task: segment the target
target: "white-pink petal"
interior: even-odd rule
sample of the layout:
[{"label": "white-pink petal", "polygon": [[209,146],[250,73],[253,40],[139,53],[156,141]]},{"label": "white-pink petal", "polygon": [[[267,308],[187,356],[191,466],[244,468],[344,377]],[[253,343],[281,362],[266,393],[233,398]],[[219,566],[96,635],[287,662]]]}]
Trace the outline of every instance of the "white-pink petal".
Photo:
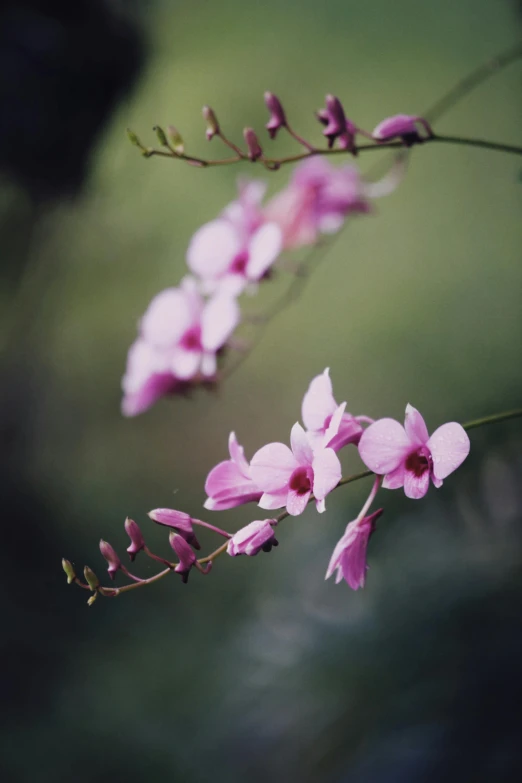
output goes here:
[{"label": "white-pink petal", "polygon": [[341,464],[335,452],[330,447],[316,452],[314,456],[312,466],[314,474],[313,487],[314,496],[319,500],[324,499],[329,492],[333,490],[340,480],[342,475]]},{"label": "white-pink petal", "polygon": [[406,470],[404,477],[404,491],[406,496],[411,499],[421,499],[427,492],[429,487],[430,475],[430,471],[426,469],[419,477],[412,471]]},{"label": "white-pink petal", "polygon": [[304,430],[300,424],[296,422],[292,427],[290,439],[292,451],[298,463],[302,465],[311,465],[313,458],[313,451],[309,441]]},{"label": "white-pink petal", "polygon": [[385,489],[397,489],[403,487],[405,478],[406,470],[404,464],[401,463],[396,469],[386,474],[382,483],[382,487]]},{"label": "white-pink petal", "polygon": [[321,430],[324,426],[325,420],[333,414],[337,407],[332,391],[332,384],[329,375],[329,367],[322,374],[317,376],[312,380],[308,389],[304,396],[302,406],[302,419],[307,430]]},{"label": "white-pink petal", "polygon": [[249,465],[244,453],[244,449],[238,442],[235,432],[231,432],[229,436],[228,446],[231,459],[236,465],[244,477],[250,478]]},{"label": "white-pink petal", "polygon": [[157,347],[168,348],[177,343],[185,332],[193,325],[194,317],[189,299],[185,292],[177,288],[170,288],[163,291],[153,298],[140,323],[141,334],[147,342]]},{"label": "white-pink petal", "polygon": [[200,366],[202,354],[200,351],[188,350],[178,347],[173,352],[171,359],[171,369],[174,375],[183,380],[188,380],[194,377],[197,373]]},{"label": "white-pink petal", "polygon": [[264,492],[276,492],[286,487],[293,471],[299,464],[290,449],[284,444],[276,442],[264,446],[255,453],[250,463],[250,474],[255,484]]},{"label": "white-pink petal", "polygon": [[250,241],[248,248],[249,259],[246,268],[246,275],[249,280],[257,281],[261,279],[265,273],[275,261],[282,250],[282,233],[280,228],[274,223],[266,223],[255,232]]},{"label": "white-pink petal", "polygon": [[455,422],[451,422],[442,425],[433,433],[427,443],[433,459],[433,473],[436,479],[443,480],[457,468],[461,465],[468,455],[470,450],[470,443],[468,435],[461,425]]},{"label": "white-pink petal", "polygon": [[308,501],[311,495],[311,492],[300,493],[294,490],[290,490],[287,497],[286,508],[288,512],[291,516],[297,516],[303,513],[308,503]]},{"label": "white-pink petal", "polygon": [[228,221],[219,218],[204,225],[193,236],[187,252],[187,263],[193,273],[204,279],[216,279],[226,272],[237,254],[241,249],[241,243],[237,231]]},{"label": "white-pink petal", "polygon": [[207,302],[202,314],[201,321],[201,339],[203,347],[206,351],[216,351],[223,346],[238,324],[240,319],[240,310],[237,301],[233,298],[224,294],[217,294]]},{"label": "white-pink petal", "polygon": [[429,438],[429,434],[424,420],[420,412],[408,403],[406,407],[405,420],[404,428],[412,444],[420,446],[426,444]]},{"label": "white-pink petal", "polygon": [[338,406],[331,418],[330,422],[325,432],[322,446],[327,447],[331,440],[337,436],[340,427],[347,403],[345,402]]},{"label": "white-pink petal", "polygon": [[284,507],[286,505],[288,493],[286,487],[284,490],[270,493],[266,492],[260,498],[258,506],[266,510],[272,510]]},{"label": "white-pink petal", "polygon": [[363,433],[358,447],[361,458],[368,468],[377,474],[384,475],[396,469],[411,449],[411,442],[404,429],[400,423],[390,418],[383,418],[370,425]]}]

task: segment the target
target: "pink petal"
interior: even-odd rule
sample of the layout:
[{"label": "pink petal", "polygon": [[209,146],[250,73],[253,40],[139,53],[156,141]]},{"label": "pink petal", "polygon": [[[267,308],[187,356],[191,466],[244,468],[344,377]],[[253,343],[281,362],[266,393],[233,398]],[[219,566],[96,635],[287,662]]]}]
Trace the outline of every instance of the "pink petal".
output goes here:
[{"label": "pink petal", "polygon": [[337,407],[332,391],[332,384],[329,375],[329,367],[322,374],[317,376],[312,380],[308,389],[304,396],[302,406],[302,419],[307,430],[320,430],[324,428],[325,420],[335,412]]},{"label": "pink petal", "polygon": [[205,483],[205,491],[208,496],[217,497],[224,493],[235,493],[237,488],[252,484],[248,479],[246,479],[242,472],[235,462],[229,460],[218,463],[209,473]]},{"label": "pink petal", "polygon": [[269,510],[277,509],[285,506],[286,505],[288,493],[286,487],[284,490],[271,493],[265,492],[261,497],[258,504],[261,508]]},{"label": "pink petal", "polygon": [[324,497],[322,500],[317,500],[315,501],[317,513],[324,513],[326,510],[326,505]]},{"label": "pink petal", "polygon": [[208,301],[203,311],[201,319],[201,339],[203,347],[206,351],[213,352],[222,347],[238,324],[240,319],[240,312],[239,307],[235,299],[224,294],[217,294]]},{"label": "pink petal", "polygon": [[432,435],[427,444],[432,455],[433,463],[433,473],[435,478],[441,480],[445,478],[455,470],[464,460],[468,456],[470,449],[470,442],[467,434],[461,425],[455,422],[450,422],[439,427]]},{"label": "pink petal", "polygon": [[395,470],[406,457],[411,449],[411,443],[403,427],[396,421],[390,418],[383,418],[370,425],[363,433],[358,447],[361,458],[368,468],[378,474],[383,475]]},{"label": "pink petal", "polygon": [[202,375],[208,378],[212,377],[216,374],[217,364],[216,353],[203,353],[202,355],[200,368]]},{"label": "pink petal", "polygon": [[141,334],[148,343],[160,347],[170,347],[176,344],[181,338],[185,331],[190,328],[193,323],[193,315],[188,298],[184,292],[178,288],[170,288],[163,291],[152,300],[140,323]]},{"label": "pink petal", "polygon": [[282,250],[282,233],[280,228],[274,223],[266,223],[254,233],[248,246],[249,258],[246,269],[246,274],[249,280],[255,281],[260,280],[276,259]]},{"label": "pink petal", "polygon": [[324,447],[328,447],[330,443],[338,434],[346,406],[346,402],[344,402],[338,406],[331,418],[330,422],[325,432],[323,443]]},{"label": "pink petal", "polygon": [[240,240],[233,226],[225,220],[219,218],[204,225],[193,236],[187,252],[187,263],[193,273],[204,279],[216,279],[227,271],[235,256],[241,249]]},{"label": "pink petal", "polygon": [[295,423],[292,428],[290,438],[292,451],[297,461],[301,465],[311,465],[313,458],[313,451],[305,432],[301,425],[299,423]]},{"label": "pink petal", "polygon": [[329,492],[339,483],[342,475],[341,464],[335,452],[331,448],[326,448],[315,453],[312,465],[314,474],[313,487],[314,496],[319,500],[324,499]]},{"label": "pink petal", "polygon": [[406,470],[404,477],[404,492],[407,497],[413,499],[420,499],[427,493],[429,485],[430,475],[430,470],[425,470],[421,476],[416,476],[413,471]]},{"label": "pink petal", "polygon": [[386,474],[382,484],[382,487],[386,489],[397,489],[403,487],[406,473],[406,468],[405,470],[404,464],[401,463],[396,469]]},{"label": "pink petal", "polygon": [[188,351],[182,348],[177,348],[172,355],[171,364],[173,373],[183,380],[188,380],[194,377],[198,373],[202,355],[200,351]]},{"label": "pink petal", "polygon": [[231,431],[228,442],[229,452],[231,459],[236,465],[241,474],[246,477],[250,478],[249,464],[244,455],[244,449],[238,442],[235,433]]},{"label": "pink petal", "polygon": [[408,403],[406,407],[405,422],[404,426],[411,443],[419,446],[426,444],[429,438],[429,434],[424,420],[420,412]]},{"label": "pink petal", "polygon": [[385,119],[375,127],[371,135],[376,139],[381,141],[405,134],[416,134],[417,131],[415,123],[416,117],[403,114],[399,114]]},{"label": "pink petal", "polygon": [[303,493],[296,492],[295,490],[290,490],[287,497],[286,508],[288,512],[291,516],[297,516],[303,513],[308,503],[311,493],[310,491]]},{"label": "pink petal", "polygon": [[276,442],[264,446],[255,453],[250,463],[250,474],[255,484],[262,490],[269,493],[280,490],[286,487],[293,471],[299,465],[292,452],[286,445]]}]

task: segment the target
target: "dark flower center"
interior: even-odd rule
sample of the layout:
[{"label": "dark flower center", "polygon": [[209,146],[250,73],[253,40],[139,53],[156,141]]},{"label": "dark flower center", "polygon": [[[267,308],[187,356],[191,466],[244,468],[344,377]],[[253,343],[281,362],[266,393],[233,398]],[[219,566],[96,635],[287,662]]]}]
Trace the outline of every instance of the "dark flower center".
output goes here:
[{"label": "dark flower center", "polygon": [[234,259],[230,268],[230,272],[238,274],[244,274],[249,258],[248,251],[243,251],[237,255]]},{"label": "dark flower center", "polygon": [[428,451],[425,447],[422,447],[416,451],[411,453],[407,458],[405,464],[406,470],[413,473],[418,478],[422,476],[427,470],[429,471],[431,467],[431,457]]},{"label": "dark flower center", "polygon": [[181,345],[185,350],[190,351],[202,351],[201,338],[201,329],[198,325],[186,331],[181,341]]},{"label": "dark flower center", "polygon": [[312,485],[310,473],[311,473],[311,469],[304,467],[297,467],[290,477],[289,488],[298,494],[303,495],[311,491]]}]

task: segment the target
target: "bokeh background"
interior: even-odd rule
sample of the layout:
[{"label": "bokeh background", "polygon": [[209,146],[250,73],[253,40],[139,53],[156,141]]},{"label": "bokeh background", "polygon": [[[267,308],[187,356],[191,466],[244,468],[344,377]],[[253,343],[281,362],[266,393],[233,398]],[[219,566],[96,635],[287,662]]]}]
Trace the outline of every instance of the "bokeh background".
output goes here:
[{"label": "bokeh background", "polygon": [[[207,154],[200,106],[210,102],[236,142],[245,124],[263,129],[265,89],[281,95],[297,129],[317,140],[320,132],[312,113],[328,91],[338,94],[357,123],[369,129],[388,114],[422,112],[472,68],[515,43],[521,32],[520,4],[506,0],[440,0],[436,3],[337,0],[301,1],[36,2],[6,0],[0,8],[0,227],[2,247],[2,467],[1,608],[2,780],[16,783],[75,781],[300,781],[321,782],[513,781],[522,771],[520,747],[522,681],[521,428],[517,421],[472,432],[472,453],[461,470],[422,502],[409,501],[400,493],[383,493],[386,512],[371,543],[369,583],[359,593],[323,580],[331,550],[369,488],[361,483],[332,494],[324,517],[309,511],[281,528],[279,549],[254,559],[220,560],[208,580],[193,574],[187,587],[172,577],[148,589],[86,607],[86,593],[65,583],[60,557],[104,571],[97,540],[103,536],[122,550],[127,544],[122,524],[127,513],[143,525],[152,544],[167,554],[165,538],[145,517],[150,508],[170,505],[200,516],[205,475],[225,455],[228,432],[235,429],[248,454],[270,440],[286,440],[311,377],[330,365],[336,396],[354,413],[401,418],[408,400],[423,412],[431,430],[446,420],[466,420],[520,405],[522,326],[520,314],[521,163],[513,156],[435,144],[415,152],[400,190],[379,203],[376,215],[352,221],[327,251],[301,298],[273,321],[256,350],[217,392],[161,402],[136,420],[120,416],[120,380],[138,319],[154,294],[183,276],[185,250],[192,233],[234,198],[237,168],[202,171],[160,159],[143,160],[124,136],[127,125],[152,144],[152,125],[175,123],[194,152]],[[519,143],[522,120],[519,62],[455,105],[435,126],[441,131]],[[246,306],[261,312],[293,279],[287,270]],[[249,508],[215,515],[215,522],[233,530],[255,517]],[[274,192],[287,182],[288,169],[271,176],[256,168]],[[342,458],[346,473],[360,466],[354,451]],[[359,162],[366,171],[376,164],[373,155]]]}]

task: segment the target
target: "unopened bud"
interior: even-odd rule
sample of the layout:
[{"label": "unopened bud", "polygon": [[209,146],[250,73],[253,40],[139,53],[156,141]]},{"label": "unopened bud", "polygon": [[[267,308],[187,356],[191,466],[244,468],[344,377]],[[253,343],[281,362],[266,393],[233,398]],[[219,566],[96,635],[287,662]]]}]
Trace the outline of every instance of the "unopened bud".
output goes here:
[{"label": "unopened bud", "polygon": [[275,138],[278,130],[287,124],[284,110],[277,96],[270,92],[265,92],[264,97],[265,103],[271,115],[268,122],[265,126],[268,131],[271,139]]},{"label": "unopened bud", "polygon": [[201,547],[194,533],[192,525],[192,519],[187,513],[172,509],[160,508],[152,510],[148,513],[149,517],[155,522],[159,524],[164,525],[173,529],[190,545],[199,550]]},{"label": "unopened bud", "polygon": [[121,567],[121,562],[119,557],[113,547],[107,542],[101,539],[99,545],[100,551],[102,555],[106,560],[108,564],[108,572],[111,579],[114,580],[116,574]]},{"label": "unopened bud", "polygon": [[87,604],[88,606],[92,606],[97,598],[98,593],[96,592],[88,599]]},{"label": "unopened bud", "polygon": [[143,536],[139,527],[135,521],[127,517],[124,524],[127,533],[131,541],[131,543],[126,551],[127,551],[130,557],[133,562],[137,554],[145,548],[145,542]]},{"label": "unopened bud", "polygon": [[131,143],[135,146],[142,148],[142,145],[138,137],[131,129],[127,128],[126,131],[128,137]]},{"label": "unopened bud", "polygon": [[219,135],[220,131],[219,123],[215,114],[211,107],[205,105],[202,110],[203,116],[207,124],[206,132],[207,140],[210,141],[215,135]]},{"label": "unopened bud", "polygon": [[153,130],[154,130],[157,136],[159,143],[163,146],[169,146],[166,135],[162,128],[159,126],[154,126]]},{"label": "unopened bud", "polygon": [[67,577],[67,583],[69,584],[73,583],[76,579],[76,575],[73,567],[70,561],[66,560],[67,559],[62,559],[62,566],[65,573]]},{"label": "unopened bud", "polygon": [[243,132],[243,135],[248,148],[248,155],[249,159],[253,162],[257,160],[262,156],[263,152],[258,140],[257,136],[255,132],[252,128],[246,127]]},{"label": "unopened bud", "polygon": [[184,153],[184,142],[182,137],[178,130],[172,125],[167,126],[167,133],[170,144],[172,148],[177,153],[181,155]]},{"label": "unopened bud", "polygon": [[179,563],[174,569],[174,571],[180,574],[183,582],[187,583],[189,572],[196,561],[196,557],[192,549],[183,537],[172,531],[169,535],[169,542],[179,559]]},{"label": "unopened bud", "polygon": [[85,579],[92,591],[96,591],[100,585],[100,581],[94,572],[87,566],[85,566],[84,571],[84,575]]}]

